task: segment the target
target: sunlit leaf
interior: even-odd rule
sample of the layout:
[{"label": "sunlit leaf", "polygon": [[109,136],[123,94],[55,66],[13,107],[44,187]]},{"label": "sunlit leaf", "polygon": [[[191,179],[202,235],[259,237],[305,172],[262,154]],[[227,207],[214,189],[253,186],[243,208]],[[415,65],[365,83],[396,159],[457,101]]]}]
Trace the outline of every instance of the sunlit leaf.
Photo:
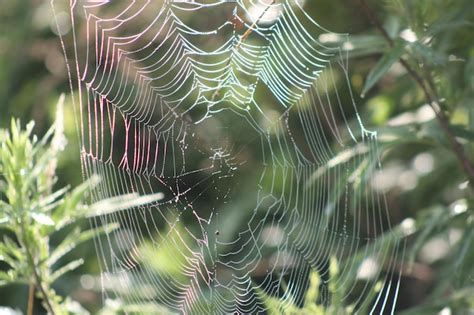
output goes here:
[{"label": "sunlit leaf", "polygon": [[44,225],[53,226],[55,223],[50,216],[44,213],[38,212],[31,212],[30,215],[35,221],[42,225]]},{"label": "sunlit leaf", "polygon": [[141,196],[137,194],[127,194],[109,198],[98,202],[90,206],[87,213],[87,217],[91,217],[100,216],[111,214],[115,212],[126,210],[131,208],[143,206],[152,204],[163,199],[165,194],[161,193],[154,193],[156,194],[145,195]]},{"label": "sunlit leaf", "polygon": [[52,273],[51,278],[51,282],[55,282],[55,281],[66,273],[72,271],[76,269],[84,263],[84,260],[82,259],[78,259],[70,262],[61,267]]}]

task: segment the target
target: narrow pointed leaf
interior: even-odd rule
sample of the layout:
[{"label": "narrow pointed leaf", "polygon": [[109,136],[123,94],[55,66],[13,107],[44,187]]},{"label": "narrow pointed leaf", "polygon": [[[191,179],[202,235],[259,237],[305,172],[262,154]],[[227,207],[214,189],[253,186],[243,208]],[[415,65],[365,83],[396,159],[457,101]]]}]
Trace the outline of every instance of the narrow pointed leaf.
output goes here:
[{"label": "narrow pointed leaf", "polygon": [[384,76],[394,63],[398,61],[404,51],[405,44],[403,42],[399,42],[386,54],[382,57],[376,65],[369,74],[366,80],[362,93],[364,95]]},{"label": "narrow pointed leaf", "polygon": [[85,260],[81,259],[77,259],[77,260],[72,261],[55,271],[51,276],[51,282],[54,282],[59,278],[68,272],[69,272],[77,268],[83,264]]},{"label": "narrow pointed leaf", "polygon": [[91,206],[87,214],[87,217],[92,217],[106,215],[136,207],[138,207],[152,204],[163,199],[165,195],[162,193],[155,193],[157,194],[145,195],[141,196],[137,194],[128,194],[110,198],[96,203]]}]

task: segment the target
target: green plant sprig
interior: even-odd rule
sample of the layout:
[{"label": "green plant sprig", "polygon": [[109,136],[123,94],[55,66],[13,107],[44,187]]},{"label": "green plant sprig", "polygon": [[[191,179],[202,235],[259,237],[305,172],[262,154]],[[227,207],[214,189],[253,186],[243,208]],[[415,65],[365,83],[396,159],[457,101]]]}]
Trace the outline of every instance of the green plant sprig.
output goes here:
[{"label": "green plant sprig", "polygon": [[12,120],[10,130],[0,132],[0,229],[7,233],[0,245],[0,261],[8,265],[8,271],[0,271],[0,285],[8,285],[14,283],[26,284],[30,286],[28,301],[28,315],[33,313],[34,292],[41,301],[46,311],[52,315],[77,313],[69,305],[72,301],[57,294],[52,287],[59,278],[83,264],[83,258],[70,261],[63,258],[80,244],[88,241],[98,235],[112,232],[119,227],[116,223],[84,230],[77,225],[54,249],[49,242],[53,235],[66,227],[70,227],[79,221],[87,218],[104,215],[154,202],[162,198],[162,194],[145,196],[129,195],[119,196],[93,204],[88,204],[88,194],[99,182],[99,177],[93,177],[73,190],[68,187],[55,190],[57,161],[66,143],[63,132],[62,113],[62,104],[65,97],[61,97],[58,107],[56,124],[40,139],[33,134],[34,123],[29,123],[23,131],[19,120]]}]

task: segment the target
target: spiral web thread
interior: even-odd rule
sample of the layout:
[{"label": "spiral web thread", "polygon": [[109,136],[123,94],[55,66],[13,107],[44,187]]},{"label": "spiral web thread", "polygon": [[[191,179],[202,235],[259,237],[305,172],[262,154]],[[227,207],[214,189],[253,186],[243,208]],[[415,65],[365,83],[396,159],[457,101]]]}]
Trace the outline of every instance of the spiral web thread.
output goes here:
[{"label": "spiral web thread", "polygon": [[[311,282],[311,272],[317,272],[321,281],[317,303],[326,306],[336,303],[350,305],[349,312],[393,313],[399,285],[400,244],[390,242],[388,215],[384,199],[367,187],[366,180],[379,166],[376,135],[364,128],[357,113],[348,78],[347,54],[342,48],[342,35],[331,33],[317,24],[305,11],[301,0],[269,1],[103,1],[97,0],[69,1],[51,0],[56,15],[65,14],[70,17],[71,31],[61,37],[67,61],[80,141],[82,168],[86,179],[98,173],[103,180],[93,193],[94,201],[132,193],[141,195],[163,193],[160,201],[114,213],[107,213],[91,221],[95,227],[118,222],[121,228],[95,241],[100,263],[103,298],[118,298],[134,305],[160,306],[172,312],[188,314],[263,314],[276,297],[280,313],[302,306]],[[354,111],[357,123],[351,125],[345,115]],[[344,82],[345,90],[337,90],[338,82]]]}]

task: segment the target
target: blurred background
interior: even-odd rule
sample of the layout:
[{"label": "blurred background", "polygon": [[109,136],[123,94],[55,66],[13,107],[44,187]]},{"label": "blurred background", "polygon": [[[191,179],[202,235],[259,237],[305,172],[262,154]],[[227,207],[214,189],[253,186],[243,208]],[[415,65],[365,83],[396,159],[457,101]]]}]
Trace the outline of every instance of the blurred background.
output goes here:
[{"label": "blurred background", "polygon": [[[382,167],[368,181],[368,185],[378,194],[385,194],[392,224],[409,224],[414,231],[407,236],[404,260],[409,268],[404,268],[397,310],[409,314],[474,314],[474,221],[472,185],[452,147],[420,88],[399,62],[395,62],[365,95],[361,97],[367,76],[392,49],[374,27],[357,0],[309,0],[304,2],[305,9],[321,25],[334,32],[350,34],[348,46],[350,82],[360,114],[367,128],[378,132]],[[440,99],[440,105],[447,117],[452,131],[473,164],[474,156],[474,2],[470,0],[386,0],[368,2],[381,21],[390,37],[406,41],[404,57],[417,73],[434,87]],[[25,0],[10,1],[0,0],[0,128],[7,128],[12,117],[20,118],[22,122],[35,121],[35,134],[43,135],[55,119],[56,104],[61,93],[69,93],[68,75],[53,15],[49,1]],[[93,312],[103,303],[96,279],[99,269],[95,251],[89,245],[80,245],[70,256],[85,258],[85,264],[61,279],[54,288],[62,295],[71,297]],[[58,169],[58,187],[66,185],[76,186],[82,182],[82,178],[76,132],[71,104],[65,103],[65,131],[69,148],[62,153]],[[27,287],[22,285],[0,287],[0,304],[25,311],[27,302]],[[345,82],[340,80],[341,90],[345,90]],[[354,113],[349,113],[351,122],[355,120]]]}]

